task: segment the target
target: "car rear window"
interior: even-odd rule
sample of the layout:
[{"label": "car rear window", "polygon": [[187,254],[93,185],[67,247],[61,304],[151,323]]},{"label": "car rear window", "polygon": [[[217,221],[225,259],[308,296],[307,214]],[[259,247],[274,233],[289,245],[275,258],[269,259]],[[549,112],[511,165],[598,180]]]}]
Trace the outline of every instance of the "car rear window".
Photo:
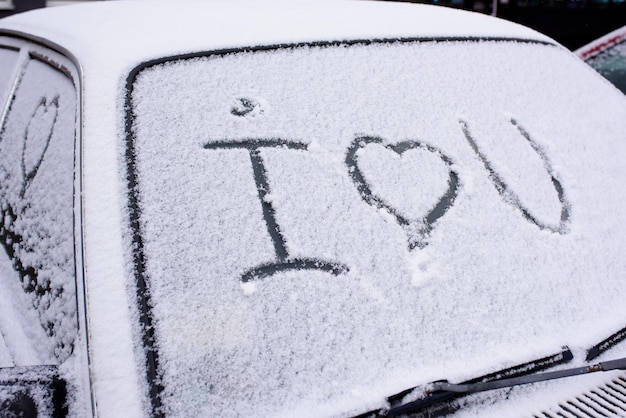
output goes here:
[{"label": "car rear window", "polygon": [[432,40],[291,46],[219,52],[167,60],[143,66],[129,79],[126,152],[129,184],[129,215],[134,249],[132,262],[141,318],[155,334],[141,334],[155,360],[153,384],[165,411],[176,415],[277,415],[281,409],[292,416],[317,411],[322,415],[362,408],[398,391],[423,382],[463,375],[463,370],[497,370],[516,352],[523,356],[552,353],[590,324],[589,312],[611,312],[623,304],[619,292],[626,263],[617,240],[626,230],[606,214],[624,213],[625,192],[620,180],[606,174],[623,166],[626,105],[622,97],[601,84],[588,69],[559,47],[530,42]]}]

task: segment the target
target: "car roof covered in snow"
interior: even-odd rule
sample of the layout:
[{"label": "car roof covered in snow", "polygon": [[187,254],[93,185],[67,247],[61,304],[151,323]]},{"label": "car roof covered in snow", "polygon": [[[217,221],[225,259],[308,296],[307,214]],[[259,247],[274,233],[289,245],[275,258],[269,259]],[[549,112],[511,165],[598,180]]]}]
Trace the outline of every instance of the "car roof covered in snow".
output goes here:
[{"label": "car roof covered in snow", "polygon": [[387,38],[496,38],[550,41],[550,39],[528,28],[484,15],[434,6],[399,3],[348,1],[294,2],[218,1],[108,1],[94,3],[50,8],[14,15],[0,21],[0,30],[19,32],[45,39],[70,51],[85,68],[91,62],[127,65],[165,56],[225,48],[332,40]]}]

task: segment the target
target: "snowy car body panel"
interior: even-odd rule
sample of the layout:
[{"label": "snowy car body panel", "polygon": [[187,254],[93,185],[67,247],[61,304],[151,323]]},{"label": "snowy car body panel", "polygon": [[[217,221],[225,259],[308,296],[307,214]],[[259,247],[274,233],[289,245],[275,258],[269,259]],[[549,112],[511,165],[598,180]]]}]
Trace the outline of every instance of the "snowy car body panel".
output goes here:
[{"label": "snowy car body panel", "polygon": [[610,81],[619,89],[626,94],[626,47],[625,43],[626,35],[626,26],[613,31],[598,39],[582,47],[575,51],[577,55]]},{"label": "snowy car body panel", "polygon": [[[76,267],[73,348],[69,353],[63,344],[48,344],[52,359],[9,360],[26,366],[53,363],[69,382],[74,415],[126,416],[163,415],[349,415],[389,406],[386,396],[439,379],[461,381],[521,365],[538,370],[566,360],[562,346],[569,345],[578,364],[585,363],[585,349],[619,353],[626,314],[623,305],[623,192],[621,185],[625,102],[558,44],[528,29],[485,16],[425,6],[357,2],[305,3],[105,2],[33,12],[0,21],[0,43],[18,54],[7,85],[0,84],[4,132],[23,132],[20,163],[3,163],[6,178],[18,179],[10,194],[21,199],[40,185],[43,156],[53,155],[57,140],[51,135],[31,151],[30,132],[68,102],[46,92],[15,128],[7,122],[16,112],[27,61],[43,62],[71,78],[76,93],[73,166],[73,257]],[[535,388],[511,393],[511,403],[476,402],[483,416],[551,400]],[[57,260],[72,260],[71,251],[33,250]],[[22,257],[8,254],[14,271]]]}]

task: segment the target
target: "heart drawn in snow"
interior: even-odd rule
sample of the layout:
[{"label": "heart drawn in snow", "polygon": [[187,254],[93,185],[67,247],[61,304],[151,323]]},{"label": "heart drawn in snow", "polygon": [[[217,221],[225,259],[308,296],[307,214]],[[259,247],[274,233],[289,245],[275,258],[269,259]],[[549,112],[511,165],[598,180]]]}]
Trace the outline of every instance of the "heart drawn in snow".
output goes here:
[{"label": "heart drawn in snow", "polygon": [[355,139],[348,150],[346,161],[350,174],[362,198],[370,205],[384,209],[393,216],[407,234],[410,249],[423,248],[427,245],[427,239],[436,221],[443,216],[453,204],[458,191],[458,175],[452,169],[452,161],[440,151],[432,146],[414,141],[406,141],[391,145],[383,145],[382,139],[377,137],[361,137]]},{"label": "heart drawn in snow", "polygon": [[24,134],[21,165],[23,182],[21,192],[22,197],[30,183],[35,177],[50,143],[54,130],[58,115],[58,95],[48,103],[46,98],[42,97],[38,105],[32,114]]}]

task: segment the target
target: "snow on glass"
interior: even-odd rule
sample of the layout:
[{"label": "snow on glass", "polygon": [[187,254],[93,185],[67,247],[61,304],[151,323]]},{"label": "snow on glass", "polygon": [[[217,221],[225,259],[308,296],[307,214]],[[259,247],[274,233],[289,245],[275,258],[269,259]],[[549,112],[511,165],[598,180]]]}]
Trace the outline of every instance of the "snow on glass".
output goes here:
[{"label": "snow on glass", "polygon": [[13,50],[5,49],[0,48],[0,103],[6,103],[6,98],[8,94],[12,78],[10,76],[12,73],[18,56],[17,52]]},{"label": "snow on glass", "polygon": [[[3,268],[2,288],[12,292],[9,299],[12,307],[4,306],[2,311],[16,313],[19,322],[5,325],[24,329],[38,358],[26,358],[20,346],[8,348],[15,352],[16,365],[41,364],[59,364],[71,354],[76,336],[76,305],[73,238],[73,192],[75,97],[74,85],[65,75],[43,62],[32,59],[25,66],[0,134],[0,199],[2,213],[0,223],[0,244],[6,261],[2,265],[10,265],[13,269]],[[10,330],[2,330],[10,335],[15,333]],[[22,342],[12,339],[13,345]]]},{"label": "snow on glass", "polygon": [[[590,326],[584,313],[624,309],[616,296],[626,264],[619,239],[626,231],[607,214],[624,213],[625,192],[619,180],[606,174],[620,166],[625,141],[613,141],[626,131],[625,105],[611,92],[595,103],[597,85],[578,82],[594,76],[558,47],[530,43],[469,41],[465,42],[406,42],[300,47],[229,53],[175,61],[143,70],[135,82],[132,99],[141,229],[162,380],[165,411],[175,416],[249,415],[323,415],[339,410],[347,411],[419,383],[502,368],[507,357],[527,360],[555,352]],[[557,330],[569,340],[554,338]]]}]

